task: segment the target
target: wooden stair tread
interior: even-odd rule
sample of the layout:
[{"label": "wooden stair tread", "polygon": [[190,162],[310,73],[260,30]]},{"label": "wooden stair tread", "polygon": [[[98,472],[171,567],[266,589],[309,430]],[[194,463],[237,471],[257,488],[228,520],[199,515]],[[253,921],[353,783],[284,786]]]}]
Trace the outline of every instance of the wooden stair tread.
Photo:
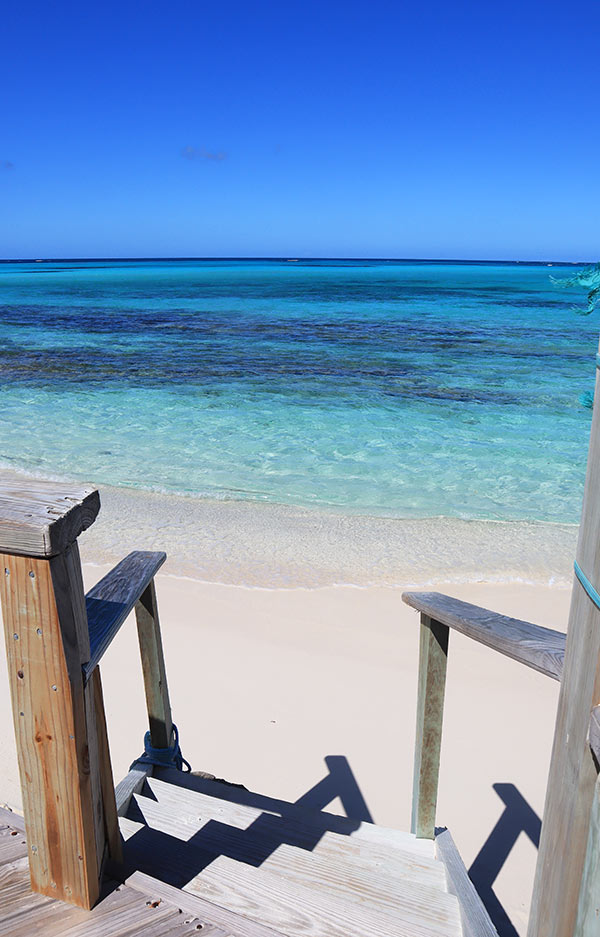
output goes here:
[{"label": "wooden stair tread", "polygon": [[411,853],[433,858],[436,854],[432,840],[418,839],[413,834],[363,821],[358,821],[322,810],[294,804],[256,793],[241,786],[182,773],[172,769],[159,768],[154,770],[152,778],[145,781],[168,783],[174,798],[180,797],[182,803],[193,803],[193,795],[198,793],[229,802],[240,809],[244,807],[255,811],[255,815],[268,814],[285,817],[291,828],[295,821],[299,827],[333,832],[355,841],[361,841],[402,849],[409,847]]},{"label": "wooden stair tread", "polygon": [[[276,856],[281,857],[294,851],[300,857],[316,858],[313,868],[326,860],[333,861],[352,872],[353,868],[376,871],[380,875],[386,871],[397,877],[410,878],[445,889],[446,883],[443,865],[433,857],[423,856],[419,848],[414,853],[411,840],[403,841],[401,848],[328,832],[300,822],[294,818],[282,817],[211,796],[179,789],[156,778],[147,778],[145,795],[137,803],[145,821],[152,826],[152,818],[160,818],[155,805],[159,804],[165,819],[167,810],[181,837],[189,839],[196,832],[199,847],[209,850],[214,846],[235,858],[237,852],[245,850],[244,857],[257,859],[266,852],[266,865],[270,862],[268,850],[277,848]],[[156,800],[149,800],[151,794]]]},{"label": "wooden stair tread", "polygon": [[[312,840],[306,841],[312,825],[301,826],[298,815],[292,816],[291,835],[285,836],[285,817],[278,818],[235,801],[232,789],[230,801],[149,778],[142,794],[134,795],[123,831],[128,837],[125,854],[126,864],[243,917],[291,937],[346,937],[350,929],[371,937],[448,937],[462,934],[457,898],[447,893],[443,863],[422,854],[421,842],[407,835],[391,840],[402,844],[402,849],[376,838],[363,840],[324,831],[322,820],[312,827]],[[414,842],[415,854],[409,851]]]}]

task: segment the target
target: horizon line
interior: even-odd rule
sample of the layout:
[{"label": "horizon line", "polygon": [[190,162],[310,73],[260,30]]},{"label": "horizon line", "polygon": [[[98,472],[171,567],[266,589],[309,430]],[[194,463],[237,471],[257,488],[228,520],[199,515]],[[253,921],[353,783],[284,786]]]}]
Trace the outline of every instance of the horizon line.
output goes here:
[{"label": "horizon line", "polygon": [[322,261],[369,262],[400,263],[453,264],[508,264],[577,266],[594,264],[596,261],[586,260],[571,261],[555,259],[534,260],[519,258],[512,259],[476,258],[383,257],[369,256],[304,256],[292,257],[285,255],[199,255],[164,256],[101,256],[0,258],[0,264],[19,263],[65,263],[100,262],[213,261],[271,261],[295,263]]}]

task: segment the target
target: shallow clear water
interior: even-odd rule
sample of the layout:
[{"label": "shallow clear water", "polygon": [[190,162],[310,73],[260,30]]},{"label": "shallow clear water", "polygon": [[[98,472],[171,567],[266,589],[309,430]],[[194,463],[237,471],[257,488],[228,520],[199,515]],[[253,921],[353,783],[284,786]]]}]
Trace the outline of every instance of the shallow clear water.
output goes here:
[{"label": "shallow clear water", "polygon": [[0,463],[44,474],[75,476],[99,483],[161,489],[217,498],[247,499],[341,508],[346,511],[406,517],[438,516],[577,522],[580,508],[591,414],[577,398],[594,385],[597,326],[594,317],[577,317],[571,308],[586,294],[556,289],[548,277],[573,274],[573,267],[407,263],[166,261],[0,264]]}]

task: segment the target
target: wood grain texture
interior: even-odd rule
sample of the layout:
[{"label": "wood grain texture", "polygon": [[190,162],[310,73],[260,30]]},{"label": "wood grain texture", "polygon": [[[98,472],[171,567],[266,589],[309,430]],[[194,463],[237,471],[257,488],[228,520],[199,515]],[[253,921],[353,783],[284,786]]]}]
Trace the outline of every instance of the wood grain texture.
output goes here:
[{"label": "wood grain texture", "polygon": [[[361,854],[350,855],[338,844],[330,841],[326,850],[303,848],[279,838],[261,836],[260,826],[247,832],[236,830],[227,823],[227,814],[218,822],[207,822],[202,818],[182,817],[180,809],[134,794],[137,808],[129,813],[135,819],[142,819],[150,829],[160,831],[180,841],[182,851],[193,838],[193,850],[213,855],[284,876],[288,881],[330,894],[338,894],[351,902],[353,895],[360,894],[363,907],[394,913],[400,896],[410,887],[413,898],[418,899],[425,905],[429,902],[443,904],[446,885],[441,863],[434,861],[433,866],[419,856],[399,855],[392,849],[377,863],[370,862]],[[448,898],[447,905],[455,904]]]},{"label": "wood grain texture", "polygon": [[138,871],[126,879],[126,885],[143,893],[166,901],[176,905],[201,920],[209,920],[220,926],[226,933],[236,935],[240,937],[281,937],[280,933],[260,923],[248,919],[201,897],[169,885],[145,873]]},{"label": "wood grain texture", "polygon": [[600,933],[600,776],[596,782],[595,793],[591,813],[587,848],[579,898],[577,922],[575,929],[575,937],[597,937]]},{"label": "wood grain texture", "polygon": [[600,767],[600,706],[596,706],[593,710],[590,718],[589,741],[592,752],[596,760],[597,765]]},{"label": "wood grain texture", "polygon": [[229,932],[187,911],[183,912],[180,902],[170,900],[152,890],[121,886],[107,894],[90,913],[31,891],[26,864],[14,863],[10,866],[0,867],[0,934],[4,937],[30,937],[34,934],[40,934],[44,937],[172,937],[191,937],[198,934],[199,928],[210,937],[225,937]]},{"label": "wood grain texture", "polygon": [[401,596],[404,602],[424,614],[486,646],[537,671],[560,681],[562,674],[565,650],[566,636],[560,632],[521,620],[502,615],[484,608],[435,592],[406,592]]},{"label": "wood grain texture", "polygon": [[91,683],[93,688],[98,746],[98,766],[104,825],[104,836],[107,843],[110,857],[115,863],[121,863],[123,858],[114,784],[104,705],[100,670],[97,666],[92,676]]},{"label": "wood grain texture", "polygon": [[[236,847],[255,857],[267,846],[274,850],[283,843],[308,851],[321,859],[359,864],[361,869],[378,871],[383,869],[397,877],[417,876],[420,881],[442,888],[446,887],[443,866],[431,855],[423,854],[420,841],[408,836],[398,845],[398,839],[385,844],[356,839],[352,836],[324,831],[309,819],[304,821],[297,817],[283,817],[198,792],[186,791],[151,776],[146,782],[145,790],[154,797],[161,808],[169,807],[179,819],[179,829],[186,823],[190,834],[201,831],[199,838],[208,847],[226,846],[231,850]],[[245,838],[249,845],[243,846]],[[249,831],[241,837],[242,831]]]},{"label": "wood grain texture", "polygon": [[94,522],[100,507],[99,493],[94,487],[85,485],[67,485],[58,483],[37,481],[31,479],[26,485],[0,484],[0,551],[38,557],[47,557],[60,553]]},{"label": "wood grain texture", "polygon": [[151,740],[152,746],[156,748],[167,748],[173,744],[173,727],[160,626],[154,580],[151,580],[135,606],[140,652],[143,674]]},{"label": "wood grain texture", "polygon": [[4,554],[0,556],[0,585],[12,702],[32,883],[35,890],[53,897],[59,896],[83,907],[90,907],[98,897],[99,883],[93,800],[89,763],[89,746],[78,635],[81,629],[74,619],[73,609],[78,606],[64,590],[55,591],[50,561]]},{"label": "wood grain texture", "polygon": [[[529,937],[570,937],[574,931],[587,849],[590,821],[598,771],[588,743],[590,712],[600,701],[600,611],[586,593],[579,580],[575,577],[571,601],[564,668],[561,684],[528,932]],[[577,556],[578,564],[595,588],[600,588],[600,424],[600,406],[593,410],[592,425]],[[600,370],[596,370],[596,398],[600,400]]]},{"label": "wood grain texture", "polygon": [[463,931],[463,937],[498,937],[497,932],[490,919],[486,909],[469,876],[451,835],[447,829],[437,829],[435,839],[436,853],[443,863],[446,871],[449,892],[458,898]]},{"label": "wood grain texture", "polygon": [[[15,860],[27,857],[27,846],[25,836],[21,831],[8,826],[0,826],[0,865],[13,862]],[[0,893],[0,903],[2,901]]]},{"label": "wood grain texture", "polygon": [[356,820],[302,804],[293,803],[254,792],[242,786],[163,768],[155,767],[152,773],[159,780],[168,783],[171,798],[181,797],[182,809],[188,804],[196,803],[199,813],[203,808],[203,802],[192,800],[198,794],[204,794],[256,812],[282,817],[295,836],[301,828],[305,831],[304,835],[313,836],[319,831],[324,832],[330,831],[356,843],[378,844],[386,848],[390,846],[433,859],[435,851],[433,841],[417,838],[411,833]]},{"label": "wood grain texture", "polygon": [[417,720],[415,742],[411,831],[419,838],[434,839],[438,787],[449,633],[449,627],[430,618],[425,614],[421,614],[419,671],[417,707]]},{"label": "wood grain texture", "polygon": [[92,588],[85,597],[90,644],[90,650],[84,666],[85,679],[88,679],[124,622],[166,559],[166,553],[160,552],[133,551]]},{"label": "wood grain texture", "polygon": [[125,816],[127,812],[132,797],[134,793],[139,793],[143,787],[147,777],[153,773],[153,765],[138,762],[133,764],[127,775],[118,784],[115,790],[115,796],[117,813],[119,817]]},{"label": "wood grain texture", "polygon": [[0,807],[0,825],[3,826],[9,827],[20,832],[25,832],[25,824],[24,817],[17,813],[4,807]]}]

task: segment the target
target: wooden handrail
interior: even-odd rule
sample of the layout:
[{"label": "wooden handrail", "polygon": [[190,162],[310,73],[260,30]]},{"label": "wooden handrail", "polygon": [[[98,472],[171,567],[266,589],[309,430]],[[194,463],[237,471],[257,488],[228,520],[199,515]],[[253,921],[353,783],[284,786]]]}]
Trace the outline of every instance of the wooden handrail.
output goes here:
[{"label": "wooden handrail", "polygon": [[160,552],[134,551],[127,556],[93,587],[86,595],[86,603],[90,645],[90,659],[83,665],[84,679],[86,683],[120,628],[143,594],[166,559],[166,553]]},{"label": "wooden handrail", "polygon": [[402,596],[403,601],[429,618],[457,631],[494,650],[556,680],[561,681],[564,662],[566,634],[525,621],[509,617],[437,592],[405,592]]}]

